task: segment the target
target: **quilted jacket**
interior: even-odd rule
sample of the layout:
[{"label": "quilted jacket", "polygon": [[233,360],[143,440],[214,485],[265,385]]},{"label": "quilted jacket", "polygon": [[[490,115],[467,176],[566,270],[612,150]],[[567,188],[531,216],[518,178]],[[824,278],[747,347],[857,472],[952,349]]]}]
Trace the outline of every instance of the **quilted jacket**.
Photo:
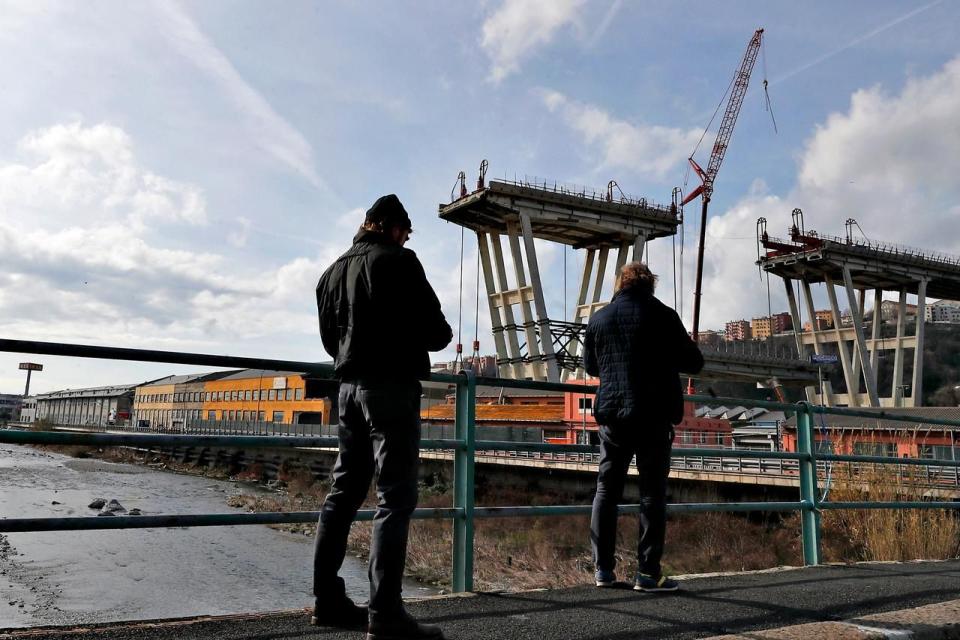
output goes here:
[{"label": "quilted jacket", "polygon": [[584,343],[584,360],[587,373],[601,379],[592,411],[599,424],[615,424],[627,422],[679,423],[683,416],[682,388],[679,373],[695,374],[702,369],[704,362],[702,355],[675,312],[641,287],[629,287],[618,292],[610,304],[593,314],[587,327]]},{"label": "quilted jacket", "polygon": [[354,239],[352,247],[332,264],[320,278],[316,291],[321,338],[325,349],[333,357],[337,376],[347,380],[380,380],[424,378],[429,375],[430,363],[428,351],[438,351],[446,347],[452,339],[452,331],[443,314],[437,297],[427,280],[422,266],[415,253],[392,242],[382,233],[362,230]]}]

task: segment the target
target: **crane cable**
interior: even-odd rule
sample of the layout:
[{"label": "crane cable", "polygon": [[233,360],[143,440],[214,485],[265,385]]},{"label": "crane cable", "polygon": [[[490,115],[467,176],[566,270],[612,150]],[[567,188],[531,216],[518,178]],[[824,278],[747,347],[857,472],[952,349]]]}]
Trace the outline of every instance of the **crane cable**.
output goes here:
[{"label": "crane cable", "polygon": [[765,43],[765,39],[761,41],[761,53],[763,72],[763,87],[765,99],[765,110],[769,112],[770,114],[775,134],[778,134],[778,130],[768,90],[767,67],[766,62]]},{"label": "crane cable", "polygon": [[478,245],[476,269],[475,302],[475,332],[473,345],[474,367],[475,374],[479,357],[479,352],[480,348],[479,337],[479,306],[480,292],[479,288],[480,280],[480,270],[481,266],[480,259],[479,242]]},{"label": "crane cable", "polygon": [[454,361],[454,369],[456,369],[456,363],[459,362],[462,368],[463,363],[462,354],[462,318],[463,302],[462,298],[463,294],[463,273],[464,251],[464,227],[461,225],[460,251],[459,274],[458,301],[458,338],[456,348],[456,353]]}]

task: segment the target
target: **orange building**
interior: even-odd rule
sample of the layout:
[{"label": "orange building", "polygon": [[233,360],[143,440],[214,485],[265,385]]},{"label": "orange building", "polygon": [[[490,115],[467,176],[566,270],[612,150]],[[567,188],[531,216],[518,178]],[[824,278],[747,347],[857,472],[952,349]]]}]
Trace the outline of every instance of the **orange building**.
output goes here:
[{"label": "orange building", "polygon": [[284,424],[334,424],[337,418],[335,409],[336,383],[308,379],[302,373],[264,370],[244,370],[217,380],[206,382],[204,388],[202,418],[208,421],[243,421],[270,422]]},{"label": "orange building", "polygon": [[[676,435],[674,447],[727,447],[732,446],[732,428],[729,420],[703,417],[696,417],[694,411],[695,407],[693,402],[684,402],[684,416],[680,424],[674,426]],[[567,443],[598,444],[597,426],[593,413],[594,394],[588,393],[566,392],[564,396],[564,418],[568,428],[565,440],[551,440],[557,443]],[[588,385],[597,384],[597,380],[590,379],[583,381],[569,381],[569,384],[581,384]]]},{"label": "orange building", "polygon": [[[815,419],[814,437],[816,450],[838,454],[869,455],[892,457],[913,457],[952,460],[960,459],[960,431],[955,431],[952,427],[894,420],[880,416],[876,419],[842,415],[824,415]],[[897,407],[896,413],[921,419],[926,418],[960,420],[960,407]],[[782,437],[783,451],[794,452],[798,451],[797,417],[793,416],[785,422]],[[884,409],[860,408],[859,411],[883,413]]]}]

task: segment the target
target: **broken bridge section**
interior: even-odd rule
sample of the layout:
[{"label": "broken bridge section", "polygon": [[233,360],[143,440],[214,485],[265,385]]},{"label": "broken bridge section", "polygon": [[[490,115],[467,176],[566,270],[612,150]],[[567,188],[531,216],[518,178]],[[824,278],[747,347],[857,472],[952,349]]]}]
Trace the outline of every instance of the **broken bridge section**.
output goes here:
[{"label": "broken bridge section", "polygon": [[[760,247],[757,263],[760,268],[783,279],[794,327],[797,347],[802,357],[805,347],[810,347],[816,355],[824,353],[826,344],[838,352],[848,393],[835,393],[828,381],[823,384],[822,401],[829,406],[874,407],[900,407],[921,406],[922,388],[925,311],[927,297],[960,301],[960,257],[852,236],[853,225],[859,228],[854,219],[848,219],[846,239],[804,230],[802,210],[795,208],[788,240],[767,235],[765,218],[758,221],[758,239]],[[882,300],[884,291],[896,292],[898,296],[896,336],[882,337]],[[888,396],[881,396],[877,372],[881,353],[894,350],[893,380]],[[812,284],[824,284],[830,305],[831,327],[821,328],[813,300]],[[906,335],[907,294],[917,295],[914,336]],[[800,289],[811,324],[811,332],[803,332],[795,287]],[[844,327],[836,291],[837,285],[846,296],[852,322]],[[913,363],[911,384],[903,384],[907,350],[912,351]],[[869,291],[873,295],[872,319],[866,318],[865,303]],[[808,400],[819,403],[821,393],[814,387],[807,387]]]}]

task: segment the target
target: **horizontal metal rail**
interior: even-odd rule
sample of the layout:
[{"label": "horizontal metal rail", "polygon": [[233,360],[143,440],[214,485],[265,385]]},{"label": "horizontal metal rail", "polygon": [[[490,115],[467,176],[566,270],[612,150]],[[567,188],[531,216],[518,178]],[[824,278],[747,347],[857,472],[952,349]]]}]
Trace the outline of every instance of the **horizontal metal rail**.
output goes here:
[{"label": "horizontal metal rail", "polygon": [[[58,518],[0,518],[0,533],[105,530],[253,525],[272,525],[317,523],[320,511],[287,512],[147,515],[137,516],[126,515]],[[474,517],[481,518],[537,517],[543,516],[587,515],[591,513],[592,505],[558,505],[545,506],[474,507]],[[671,504],[667,506],[669,513],[745,511],[785,512],[799,509],[802,504],[793,502],[754,502],[737,504],[721,503],[693,503]],[[431,519],[454,518],[462,515],[463,510],[455,508],[417,508],[411,516],[415,519]],[[373,508],[357,511],[357,521],[372,521],[376,512]],[[644,507],[638,504],[626,504],[619,507],[621,514],[639,513]]]}]

